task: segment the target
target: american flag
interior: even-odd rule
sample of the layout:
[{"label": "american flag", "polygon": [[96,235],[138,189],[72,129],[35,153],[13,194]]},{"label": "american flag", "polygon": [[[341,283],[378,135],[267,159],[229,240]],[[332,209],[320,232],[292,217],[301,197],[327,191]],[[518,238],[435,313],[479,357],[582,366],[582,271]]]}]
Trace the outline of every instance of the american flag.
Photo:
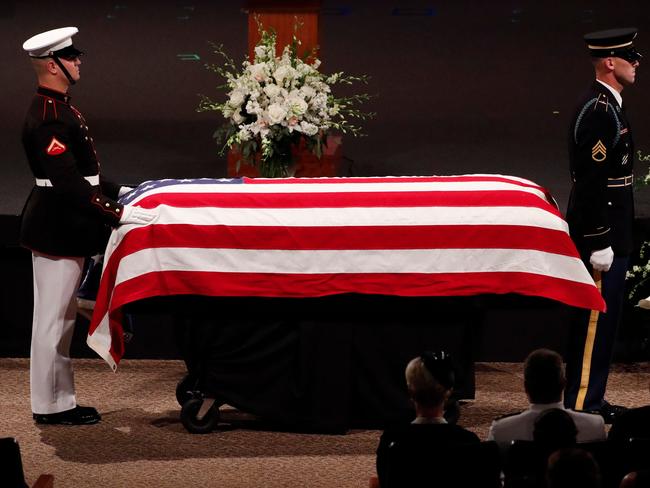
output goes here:
[{"label": "american flag", "polygon": [[537,184],[519,177],[496,175],[463,175],[420,177],[241,179],[197,179],[149,181],[128,195],[123,202],[158,211],[159,215],[149,226],[123,225],[114,230],[105,253],[104,267],[87,343],[115,369],[124,352],[121,307],[147,297],[192,294],[215,296],[310,297],[347,293],[411,296],[459,296],[514,293],[548,298],[578,307],[604,311],[604,302],[569,236],[567,225],[548,192]]}]

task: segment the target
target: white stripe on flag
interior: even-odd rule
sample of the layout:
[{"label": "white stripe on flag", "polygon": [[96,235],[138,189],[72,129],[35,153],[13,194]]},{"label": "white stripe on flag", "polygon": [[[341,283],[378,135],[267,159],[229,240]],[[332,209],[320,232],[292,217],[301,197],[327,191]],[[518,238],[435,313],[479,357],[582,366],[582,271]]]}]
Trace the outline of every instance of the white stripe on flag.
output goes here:
[{"label": "white stripe on flag", "polygon": [[105,314],[102,318],[99,325],[95,330],[92,335],[88,335],[87,340],[87,345],[92,349],[107,362],[113,371],[116,371],[117,366],[113,358],[110,353],[110,350],[112,342],[109,324],[108,314]]},{"label": "white stripe on flag", "polygon": [[190,271],[236,273],[327,274],[366,273],[417,273],[421,274],[495,272],[517,272],[538,274],[586,284],[594,284],[580,259],[534,250],[502,249],[436,249],[374,250],[258,250],[199,248],[147,248],[128,255],[121,260],[115,285],[146,273],[161,271]]},{"label": "white stripe on flag", "polygon": [[402,207],[288,208],[224,208],[208,207],[184,208],[161,205],[157,207],[160,215],[154,224],[180,224],[203,225],[300,227],[376,226],[473,225],[510,225],[551,229],[568,233],[568,227],[565,221],[550,212],[534,207]]}]

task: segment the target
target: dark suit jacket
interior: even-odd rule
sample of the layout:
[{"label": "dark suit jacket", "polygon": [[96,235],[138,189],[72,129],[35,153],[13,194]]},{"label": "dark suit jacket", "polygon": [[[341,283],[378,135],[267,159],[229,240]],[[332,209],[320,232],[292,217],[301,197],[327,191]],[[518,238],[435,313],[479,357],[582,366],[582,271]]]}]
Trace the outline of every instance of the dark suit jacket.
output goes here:
[{"label": "dark suit jacket", "polygon": [[624,442],[631,438],[641,438],[650,439],[650,405],[642,407],[631,409],[617,417],[610,430],[608,436],[608,440],[619,442]]},{"label": "dark suit jacket", "polygon": [[52,186],[34,186],[23,210],[20,239],[23,246],[42,253],[58,256],[88,256],[104,251],[111,226],[117,226],[121,215],[122,207],[116,200],[120,186],[100,178],[100,185],[94,186],[83,177],[99,176],[100,170],[97,155],[85,119],[70,103],[70,96],[40,86],[28,110],[23,130],[22,140],[30,167],[35,178],[49,180]]},{"label": "dark suit jacket", "polygon": [[[472,444],[478,445],[480,441],[476,434],[456,425],[450,424],[409,424],[388,429],[382,434],[378,448],[376,464],[379,481],[382,488],[390,488],[396,486],[418,486],[422,481],[420,477],[422,473],[426,473],[425,479],[432,480],[451,474],[454,468],[448,461],[442,461],[445,453],[449,453],[452,446]],[[438,460],[442,465],[435,465]]]},{"label": "dark suit jacket", "polygon": [[633,230],[634,216],[633,185],[614,186],[610,179],[633,175],[634,146],[631,131],[624,112],[611,92],[596,80],[578,106],[570,126],[569,141],[570,171],[573,182],[566,216],[571,235],[583,258],[587,260],[592,251],[612,247],[616,256],[628,256],[633,249]]}]

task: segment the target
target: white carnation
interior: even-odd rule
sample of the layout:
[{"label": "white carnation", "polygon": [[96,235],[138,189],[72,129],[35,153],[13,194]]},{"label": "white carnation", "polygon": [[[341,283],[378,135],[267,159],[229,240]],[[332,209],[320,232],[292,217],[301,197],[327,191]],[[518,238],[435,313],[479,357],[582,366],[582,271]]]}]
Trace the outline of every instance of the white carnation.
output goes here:
[{"label": "white carnation", "polygon": [[325,109],[327,105],[327,97],[324,93],[319,93],[311,99],[311,106],[318,111]]},{"label": "white carnation", "polygon": [[318,127],[315,125],[305,121],[301,121],[300,126],[301,132],[308,136],[311,136],[315,135],[318,131]]}]

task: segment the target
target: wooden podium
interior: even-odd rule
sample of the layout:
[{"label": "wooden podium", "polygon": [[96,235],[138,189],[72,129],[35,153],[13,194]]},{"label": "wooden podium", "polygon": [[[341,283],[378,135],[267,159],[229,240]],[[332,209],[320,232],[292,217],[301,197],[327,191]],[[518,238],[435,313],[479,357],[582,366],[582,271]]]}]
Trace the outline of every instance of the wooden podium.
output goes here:
[{"label": "wooden podium", "polygon": [[258,27],[258,21],[265,30],[272,29],[277,33],[276,55],[281,54],[283,47],[291,43],[295,29],[298,38],[301,42],[299,54],[301,56],[306,52],[319,48],[319,15],[321,4],[321,0],[294,1],[270,0],[252,0],[247,2],[246,9],[248,16],[248,50],[249,58],[252,63],[254,56],[254,48],[260,39]]},{"label": "wooden podium", "polygon": [[[273,29],[277,34],[276,55],[280,55],[284,47],[292,42],[294,32],[301,42],[298,54],[301,56],[313,50],[316,54],[319,50],[319,17],[321,4],[321,0],[249,0],[246,5],[245,11],[248,16],[248,55],[252,62],[254,58],[254,49],[260,38],[258,23],[266,30]],[[342,159],[340,136],[329,136],[321,159],[317,158],[301,144],[294,152],[294,159],[296,167],[295,176],[300,177],[337,176]],[[228,177],[245,176],[255,177],[260,175],[256,168],[243,162],[238,171],[236,166],[240,156],[236,151],[232,150],[228,154]]]}]

